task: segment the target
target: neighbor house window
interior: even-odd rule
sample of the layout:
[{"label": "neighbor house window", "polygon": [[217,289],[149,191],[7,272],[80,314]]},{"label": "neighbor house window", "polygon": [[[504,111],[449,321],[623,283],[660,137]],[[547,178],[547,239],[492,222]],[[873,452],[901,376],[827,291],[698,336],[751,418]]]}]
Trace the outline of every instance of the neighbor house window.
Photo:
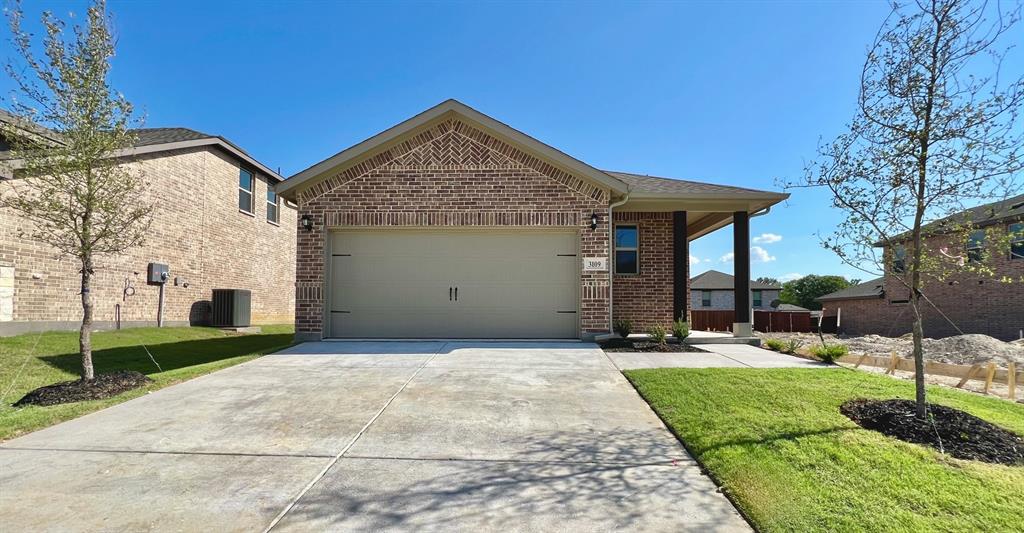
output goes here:
[{"label": "neighbor house window", "polygon": [[753,296],[752,298],[753,302],[753,307],[762,307],[762,290],[752,290]]},{"label": "neighbor house window", "polygon": [[252,214],[254,210],[253,197],[254,184],[255,180],[252,173],[244,169],[240,169],[239,178],[238,204],[239,210],[247,213]]},{"label": "neighbor house window", "polygon": [[1010,241],[1010,259],[1024,259],[1024,222],[1019,222],[1008,225],[1008,230]]},{"label": "neighbor house window", "polygon": [[638,236],[638,227],[634,225],[615,226],[615,272],[618,274],[639,274]]},{"label": "neighbor house window", "polygon": [[267,207],[266,217],[268,222],[276,224],[279,222],[279,199],[276,193],[273,189],[269,188],[268,189],[266,197]]},{"label": "neighbor house window", "polygon": [[985,242],[985,230],[977,230],[970,233],[966,247],[967,258],[968,262],[980,262],[984,259],[983,249]]},{"label": "neighbor house window", "polygon": [[702,290],[701,293],[701,299],[702,297],[701,303],[702,307],[711,307],[712,292],[708,290]]},{"label": "neighbor house window", "polygon": [[906,250],[904,246],[900,245],[896,245],[893,249],[893,257],[892,268],[893,272],[898,274],[906,272]]}]

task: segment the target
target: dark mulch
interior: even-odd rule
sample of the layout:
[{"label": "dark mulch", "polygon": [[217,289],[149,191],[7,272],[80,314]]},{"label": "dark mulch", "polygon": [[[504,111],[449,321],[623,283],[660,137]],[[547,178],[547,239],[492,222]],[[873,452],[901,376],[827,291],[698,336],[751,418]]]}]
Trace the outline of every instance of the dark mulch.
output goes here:
[{"label": "dark mulch", "polygon": [[939,449],[956,458],[1008,465],[1024,465],[1024,438],[960,410],[940,405],[929,405],[930,420],[920,420],[915,415],[915,401],[902,399],[884,400],[853,399],[840,406],[841,412],[862,427],[908,442],[930,446]]},{"label": "dark mulch", "polygon": [[644,340],[638,340],[614,338],[599,342],[599,346],[604,350],[608,352],[703,352],[706,351],[691,346],[685,343],[669,342],[665,344],[660,344]]},{"label": "dark mulch", "polygon": [[150,378],[136,371],[118,371],[110,373],[100,374],[90,381],[77,380],[62,382],[38,388],[29,392],[12,406],[36,405],[45,406],[89,400],[105,399],[145,385],[152,382]]}]

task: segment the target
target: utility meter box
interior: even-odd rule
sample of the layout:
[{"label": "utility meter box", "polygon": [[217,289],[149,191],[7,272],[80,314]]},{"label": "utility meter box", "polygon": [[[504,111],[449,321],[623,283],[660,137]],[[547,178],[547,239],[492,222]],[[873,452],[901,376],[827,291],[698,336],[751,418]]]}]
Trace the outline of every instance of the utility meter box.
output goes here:
[{"label": "utility meter box", "polygon": [[157,263],[149,263],[148,268],[148,272],[147,283],[154,284],[162,284],[167,282],[169,278],[169,270],[168,265]]}]

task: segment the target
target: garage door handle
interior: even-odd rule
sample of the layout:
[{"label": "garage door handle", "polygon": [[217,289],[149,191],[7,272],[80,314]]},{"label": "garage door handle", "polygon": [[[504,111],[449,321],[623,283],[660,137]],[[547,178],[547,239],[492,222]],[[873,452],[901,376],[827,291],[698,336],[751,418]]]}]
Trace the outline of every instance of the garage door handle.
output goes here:
[{"label": "garage door handle", "polygon": [[453,288],[451,287],[449,287],[449,300],[452,301],[452,294]]},{"label": "garage door handle", "polygon": [[455,291],[454,293],[455,297],[455,301],[458,301],[458,287],[455,287]]}]

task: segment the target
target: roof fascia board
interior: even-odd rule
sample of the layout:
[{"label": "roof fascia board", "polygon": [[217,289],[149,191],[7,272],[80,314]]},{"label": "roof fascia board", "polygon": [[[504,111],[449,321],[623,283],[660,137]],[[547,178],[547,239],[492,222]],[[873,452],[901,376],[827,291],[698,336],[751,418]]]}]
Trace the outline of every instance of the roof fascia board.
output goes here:
[{"label": "roof fascia board", "polygon": [[[114,151],[109,157],[119,158],[135,156],[181,149],[213,145],[218,147],[256,168],[261,172],[280,182],[284,179],[277,173],[218,137],[200,139],[157,144],[135,147]],[[11,160],[7,162],[12,171],[23,167],[22,160]]]},{"label": "roof fascia board", "polygon": [[340,152],[292,176],[277,186],[278,193],[287,197],[295,197],[298,191],[307,188],[329,172],[361,160],[385,148],[393,142],[451,116],[458,116],[478,128],[521,147],[553,165],[569,172],[589,179],[615,192],[626,193],[628,189],[624,183],[607,174],[467,106],[454,100],[448,100]]}]

